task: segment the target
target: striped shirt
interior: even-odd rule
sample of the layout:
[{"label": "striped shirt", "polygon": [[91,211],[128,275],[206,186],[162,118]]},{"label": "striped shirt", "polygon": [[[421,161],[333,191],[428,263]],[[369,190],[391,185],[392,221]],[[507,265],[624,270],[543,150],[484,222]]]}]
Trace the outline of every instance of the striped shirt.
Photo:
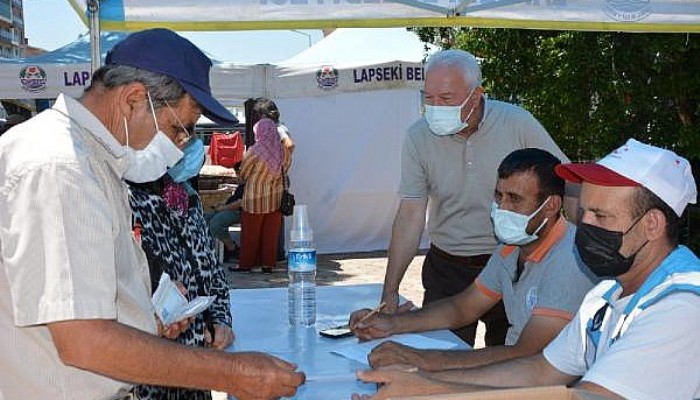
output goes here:
[{"label": "striped shirt", "polygon": [[[280,208],[283,189],[283,180],[282,175],[276,171],[271,171],[268,167],[268,165],[255,155],[247,154],[242,161],[240,176],[245,183],[245,187],[242,202],[242,209],[248,213],[259,214],[263,214],[273,212]],[[291,153],[284,147],[283,165],[284,173],[286,175],[291,163]]]}]

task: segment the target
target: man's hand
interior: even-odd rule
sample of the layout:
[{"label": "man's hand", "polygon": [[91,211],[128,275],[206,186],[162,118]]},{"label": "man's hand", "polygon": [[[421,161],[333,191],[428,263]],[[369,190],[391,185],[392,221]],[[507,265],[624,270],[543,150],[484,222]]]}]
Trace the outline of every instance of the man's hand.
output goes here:
[{"label": "man's hand", "polygon": [[[172,323],[166,327],[163,325],[161,320],[156,316],[157,327],[159,336],[173,340],[177,338],[181,334],[188,329],[190,323],[194,323],[195,318],[193,317],[188,318],[178,321]],[[179,281],[175,281],[175,284],[181,294],[187,298],[188,294],[187,290],[183,283]]]},{"label": "man's hand", "polygon": [[427,370],[431,371],[440,369],[440,365],[433,365],[428,356],[430,353],[426,351],[414,348],[392,341],[387,341],[375,347],[370,353],[368,358],[370,365],[374,368],[380,368],[399,364],[417,367],[423,370]]},{"label": "man's hand", "polygon": [[397,315],[410,310],[414,308],[413,303],[409,301],[399,306],[396,314],[380,312],[368,317],[367,319],[362,319],[374,311],[367,309],[363,309],[353,312],[350,317],[349,326],[352,331],[358,339],[362,341],[385,337],[395,334],[396,323],[395,319]]},{"label": "man's hand", "polygon": [[378,391],[375,395],[363,395],[353,394],[352,400],[383,400],[388,398],[400,396],[438,394],[449,393],[450,389],[447,385],[440,382],[431,380],[425,376],[415,368],[411,369],[404,367],[399,370],[396,368],[391,368],[372,371],[358,371],[357,377],[366,382],[373,382],[381,385]]},{"label": "man's hand", "polygon": [[204,330],[204,340],[207,345],[218,350],[224,350],[234,342],[235,336],[232,330],[229,326],[217,324],[213,324],[214,334],[214,338],[213,342],[211,333],[208,328]]},{"label": "man's hand", "polygon": [[386,337],[392,335],[394,326],[393,319],[393,315],[382,313],[378,313],[365,319],[363,319],[373,311],[369,309],[362,309],[351,313],[349,325],[351,330],[360,341],[364,341],[379,338]]},{"label": "man's hand", "polygon": [[239,400],[260,399],[276,399],[280,397],[291,397],[295,395],[297,388],[305,382],[305,374],[301,372],[295,372],[297,366],[267,354],[254,352],[233,353],[238,360],[235,373],[236,381],[231,383],[233,388],[228,392]]},{"label": "man's hand", "polygon": [[165,327],[157,316],[156,317],[157,327],[159,336],[173,340],[177,338],[181,334],[188,329],[190,323],[194,322],[194,317],[187,318],[179,321],[174,322],[169,325]]}]

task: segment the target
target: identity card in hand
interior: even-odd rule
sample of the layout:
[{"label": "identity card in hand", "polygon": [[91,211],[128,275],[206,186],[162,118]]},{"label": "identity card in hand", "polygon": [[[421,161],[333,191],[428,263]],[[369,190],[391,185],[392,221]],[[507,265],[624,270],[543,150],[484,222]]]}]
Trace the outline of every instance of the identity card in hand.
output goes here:
[{"label": "identity card in hand", "polygon": [[163,273],[160,278],[159,284],[152,297],[152,301],[157,315],[160,319],[163,325],[167,326],[173,323],[193,316],[203,311],[211,305],[216,297],[212,296],[199,296],[188,302],[184,295],[180,291],[167,273]]}]

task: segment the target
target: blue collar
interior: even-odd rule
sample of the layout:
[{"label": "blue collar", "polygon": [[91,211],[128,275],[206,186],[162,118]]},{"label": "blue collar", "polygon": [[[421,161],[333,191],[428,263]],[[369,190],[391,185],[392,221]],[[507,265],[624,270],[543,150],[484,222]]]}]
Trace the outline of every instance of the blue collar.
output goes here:
[{"label": "blue collar", "polygon": [[[642,297],[643,297],[673,274],[689,272],[700,272],[700,260],[686,246],[680,245],[675,248],[649,276],[633,296],[629,303],[625,307],[624,314],[628,314],[635,308]],[[616,282],[602,297],[611,305],[613,297],[621,288],[620,282]],[[699,286],[696,291],[700,291]]]}]

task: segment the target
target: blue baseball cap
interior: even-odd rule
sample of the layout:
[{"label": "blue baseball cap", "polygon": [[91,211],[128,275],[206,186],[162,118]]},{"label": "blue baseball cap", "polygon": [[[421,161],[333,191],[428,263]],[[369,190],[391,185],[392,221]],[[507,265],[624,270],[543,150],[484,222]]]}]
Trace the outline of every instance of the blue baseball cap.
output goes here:
[{"label": "blue baseball cap", "polygon": [[209,80],[209,74],[212,64],[211,60],[197,47],[188,40],[167,29],[158,28],[135,32],[115,45],[108,53],[105,60],[106,65],[126,65],[169,76],[178,82],[188,94],[192,96],[202,108],[203,114],[208,118],[220,124],[230,124],[239,122],[235,116],[212,96]]}]

